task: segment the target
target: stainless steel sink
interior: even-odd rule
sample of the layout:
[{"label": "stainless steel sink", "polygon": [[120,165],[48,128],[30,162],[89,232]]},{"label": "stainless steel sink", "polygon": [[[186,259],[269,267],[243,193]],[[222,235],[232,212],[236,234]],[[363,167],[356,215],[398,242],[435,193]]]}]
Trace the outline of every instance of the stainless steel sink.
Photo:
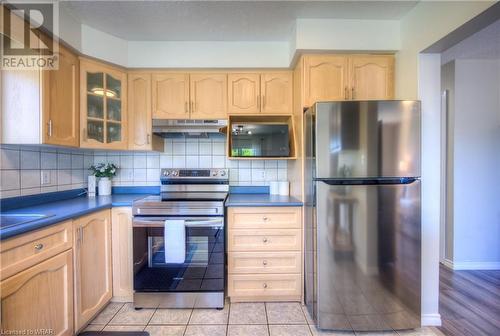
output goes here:
[{"label": "stainless steel sink", "polygon": [[0,214],[0,228],[4,229],[10,227],[31,222],[34,221],[50,217],[55,215],[49,214]]}]

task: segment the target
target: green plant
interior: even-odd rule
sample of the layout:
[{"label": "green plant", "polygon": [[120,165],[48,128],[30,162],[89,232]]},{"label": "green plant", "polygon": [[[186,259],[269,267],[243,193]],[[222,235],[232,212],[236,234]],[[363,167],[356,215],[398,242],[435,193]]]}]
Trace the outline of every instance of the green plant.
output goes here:
[{"label": "green plant", "polygon": [[110,178],[116,175],[116,174],[118,167],[117,165],[110,163],[99,163],[95,165],[93,165],[88,169],[92,171],[92,172],[94,176],[99,177],[105,177]]}]

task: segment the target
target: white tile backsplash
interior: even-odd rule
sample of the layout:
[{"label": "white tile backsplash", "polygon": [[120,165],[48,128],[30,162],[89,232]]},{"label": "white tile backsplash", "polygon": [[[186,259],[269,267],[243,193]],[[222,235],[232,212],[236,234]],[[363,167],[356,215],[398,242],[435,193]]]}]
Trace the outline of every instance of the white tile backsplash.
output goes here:
[{"label": "white tile backsplash", "polygon": [[0,154],[0,168],[3,169],[19,169],[20,167],[20,151],[17,149],[6,149],[2,148]]},{"label": "white tile backsplash", "polygon": [[20,165],[22,170],[35,169],[40,169],[40,152],[32,151],[21,151],[20,154]]},{"label": "white tile backsplash", "polygon": [[[0,145],[1,159],[0,197],[2,198],[58,191],[86,187],[89,166],[94,163],[94,155],[93,151],[85,149],[72,149],[41,146]],[[47,174],[47,179],[46,183],[42,184],[42,171]],[[102,154],[101,158],[107,161],[107,156]]]},{"label": "white tile backsplash", "polygon": [[[103,162],[116,163],[119,167],[118,174],[113,179],[113,186],[134,186],[159,185],[160,168],[229,168],[230,185],[268,185],[270,181],[287,180],[287,160],[247,160],[227,159],[226,154],[226,140],[224,136],[216,138],[188,139],[165,139],[164,152],[97,151],[82,149],[70,149],[47,147],[4,145],[0,145],[1,155],[1,178],[0,183],[1,197],[11,197],[42,192],[58,191],[86,187],[90,165]],[[48,171],[50,176],[49,183],[41,185],[41,170]]]}]

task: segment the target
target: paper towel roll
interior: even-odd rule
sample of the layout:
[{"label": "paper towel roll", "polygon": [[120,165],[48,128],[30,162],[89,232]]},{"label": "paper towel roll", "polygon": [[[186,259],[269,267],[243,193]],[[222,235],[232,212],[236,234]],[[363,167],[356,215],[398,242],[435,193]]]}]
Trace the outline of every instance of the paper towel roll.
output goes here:
[{"label": "paper towel roll", "polygon": [[271,181],[269,185],[269,193],[272,195],[279,195],[279,182],[275,181]]},{"label": "paper towel roll", "polygon": [[281,181],[280,180],[278,189],[279,191],[279,195],[288,196],[289,194],[289,181]]}]

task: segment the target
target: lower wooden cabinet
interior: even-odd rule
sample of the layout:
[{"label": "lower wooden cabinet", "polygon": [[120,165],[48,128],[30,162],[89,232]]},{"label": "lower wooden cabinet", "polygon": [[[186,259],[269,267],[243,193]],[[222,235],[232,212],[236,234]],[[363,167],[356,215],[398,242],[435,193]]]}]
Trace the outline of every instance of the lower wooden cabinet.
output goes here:
[{"label": "lower wooden cabinet", "polygon": [[[0,325],[2,331],[24,331],[37,329],[46,331],[48,335],[73,335],[73,270],[72,251],[68,250],[27,269],[5,280],[0,283],[1,301],[1,321]],[[54,331],[50,333],[49,329]]]},{"label": "lower wooden cabinet", "polygon": [[118,302],[133,302],[133,272],[132,231],[132,211],[130,207],[112,208],[112,260],[113,282],[113,301]]},{"label": "lower wooden cabinet", "polygon": [[232,302],[280,301],[301,301],[302,295],[302,258],[301,207],[241,207],[228,209],[228,295]]},{"label": "lower wooden cabinet", "polygon": [[74,253],[75,275],[75,331],[79,330],[97,314],[112,297],[112,279],[111,256],[111,221],[110,210],[103,210],[79,218],[74,221]]}]

